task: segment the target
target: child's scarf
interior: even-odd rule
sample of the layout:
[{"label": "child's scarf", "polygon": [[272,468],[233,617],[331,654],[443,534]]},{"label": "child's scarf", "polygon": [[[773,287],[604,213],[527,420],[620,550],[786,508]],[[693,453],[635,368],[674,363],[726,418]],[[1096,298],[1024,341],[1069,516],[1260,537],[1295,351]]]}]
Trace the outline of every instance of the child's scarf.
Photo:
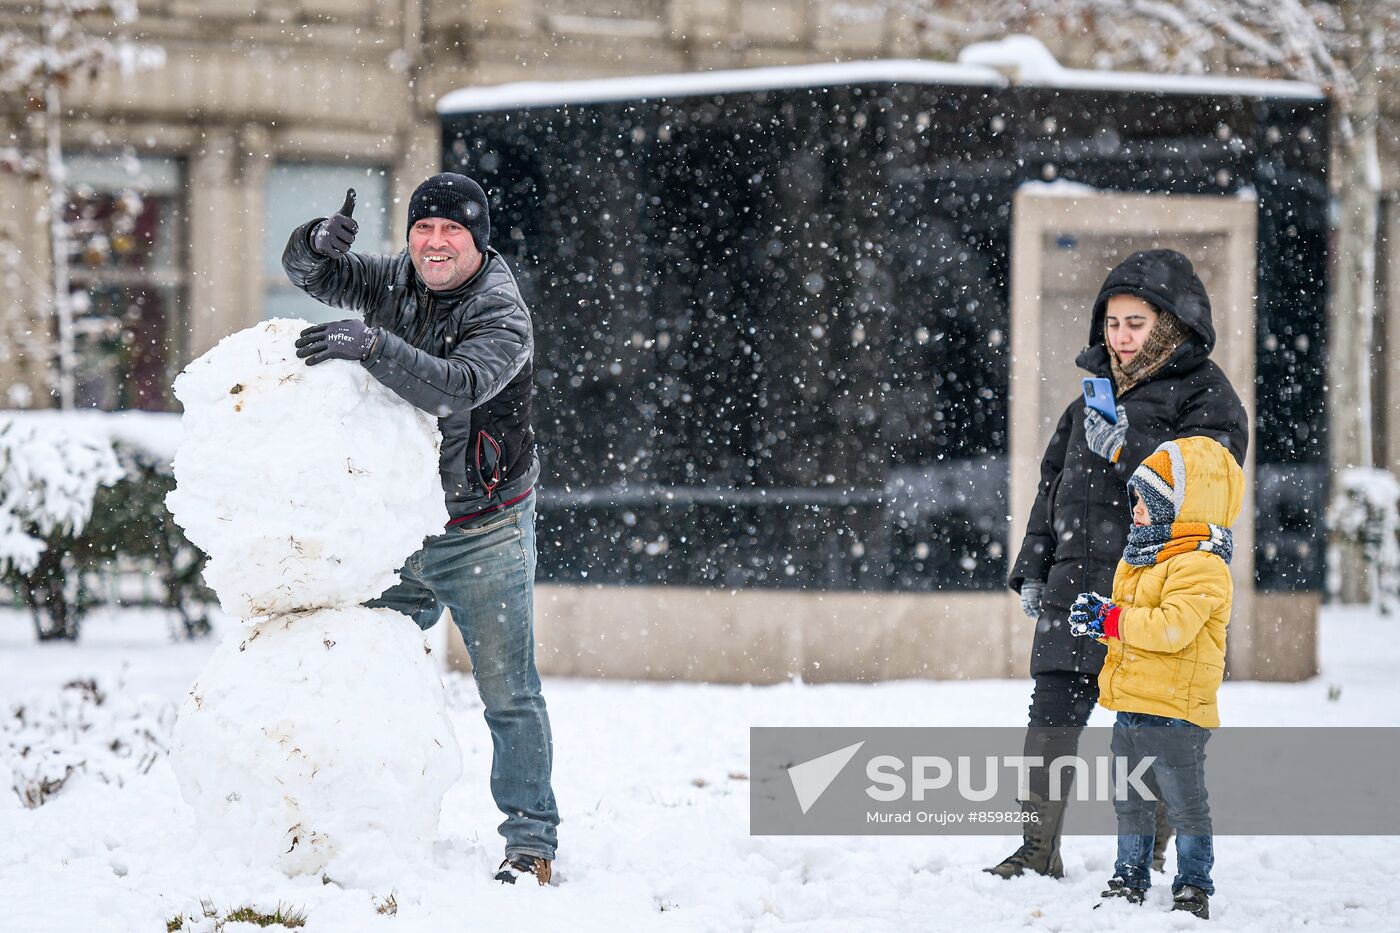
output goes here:
[{"label": "child's scarf", "polygon": [[1191,522],[1135,526],[1129,530],[1128,541],[1123,553],[1123,560],[1133,566],[1152,566],[1178,555],[1198,550],[1217,554],[1228,564],[1231,560],[1233,549],[1232,530],[1214,524]]}]

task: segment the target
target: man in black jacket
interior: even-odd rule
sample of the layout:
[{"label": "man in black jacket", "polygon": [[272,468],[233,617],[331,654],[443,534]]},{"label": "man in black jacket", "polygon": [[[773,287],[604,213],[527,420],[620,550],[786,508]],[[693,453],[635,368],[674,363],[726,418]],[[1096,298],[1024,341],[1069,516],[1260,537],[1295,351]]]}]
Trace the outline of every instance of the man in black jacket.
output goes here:
[{"label": "man in black jacket", "polygon": [[368,604],[402,611],[426,630],[449,608],[469,650],[494,749],[490,789],[505,818],[499,829],[507,844],[497,880],[511,883],[525,874],[548,884],[557,843],[558,812],[551,785],[552,738],[534,657],[533,588],[536,559],[533,488],[540,470],[532,431],[533,337],[531,317],[508,265],[491,246],[488,202],[479,184],[461,174],[443,173],[427,179],[410,198],[406,249],[393,257],[350,252],[356,230],[353,189],[338,214],[304,223],[291,234],[282,263],[291,282],[322,302],[364,316],[306,328],[295,346],[309,366],[335,358],[357,362],[407,402],[438,417],[441,433],[440,472],[450,519],[444,534],[430,539],[400,570],[401,582]]},{"label": "man in black jacket", "polygon": [[[1069,610],[1079,592],[1109,593],[1129,526],[1126,482],[1136,468],[1159,444],[1177,437],[1201,435],[1216,439],[1243,465],[1248,441],[1248,416],[1225,373],[1209,358],[1216,340],[1208,296],[1188,257],[1172,250],[1158,249],[1133,253],[1107,275],[1093,309],[1088,346],[1075,361],[1083,371],[1113,380],[1118,419],[1112,423],[1085,405],[1079,392],[1062,415],[1042,459],[1039,489],[1008,585],[1020,594],[1024,612],[1036,621],[1030,671],[1034,681],[1025,754],[1047,762],[1076,752],[1080,732],[1096,704],[1105,649],[1094,640],[1072,637],[1068,622]],[[1028,870],[1058,878],[1062,872],[1059,843],[1065,803],[1048,799],[1047,768],[1030,769],[1030,799],[1022,803],[1034,821],[1026,823],[1022,847],[988,872],[1009,878]],[[1167,828],[1159,825],[1158,840],[1164,846]]]}]

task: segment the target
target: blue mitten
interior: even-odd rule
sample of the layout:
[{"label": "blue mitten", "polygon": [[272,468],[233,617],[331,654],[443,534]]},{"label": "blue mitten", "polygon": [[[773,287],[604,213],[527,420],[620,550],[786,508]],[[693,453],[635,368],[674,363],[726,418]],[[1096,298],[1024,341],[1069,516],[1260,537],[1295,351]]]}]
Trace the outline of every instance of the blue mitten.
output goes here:
[{"label": "blue mitten", "polygon": [[1117,628],[1119,608],[1108,599],[1096,593],[1082,593],[1076,598],[1069,615],[1070,631],[1073,636],[1089,636],[1094,638],[1117,637]]}]

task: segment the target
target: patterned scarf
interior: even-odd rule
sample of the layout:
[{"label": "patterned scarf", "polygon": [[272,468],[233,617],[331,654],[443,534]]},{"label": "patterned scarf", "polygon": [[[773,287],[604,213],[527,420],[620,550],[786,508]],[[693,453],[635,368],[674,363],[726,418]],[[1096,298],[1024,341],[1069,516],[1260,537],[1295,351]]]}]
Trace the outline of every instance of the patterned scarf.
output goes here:
[{"label": "patterned scarf", "polygon": [[1133,566],[1152,566],[1180,554],[1200,550],[1217,554],[1228,564],[1232,560],[1233,540],[1231,529],[1212,524],[1191,522],[1179,523],[1133,526],[1129,532],[1127,545],[1123,553],[1123,560]]},{"label": "patterned scarf", "polygon": [[1126,364],[1120,363],[1117,354],[1110,349],[1109,354],[1110,364],[1115,386],[1115,394],[1120,396],[1136,385],[1148,381],[1164,367],[1175,351],[1191,334],[1190,329],[1173,313],[1162,310],[1142,347]]}]

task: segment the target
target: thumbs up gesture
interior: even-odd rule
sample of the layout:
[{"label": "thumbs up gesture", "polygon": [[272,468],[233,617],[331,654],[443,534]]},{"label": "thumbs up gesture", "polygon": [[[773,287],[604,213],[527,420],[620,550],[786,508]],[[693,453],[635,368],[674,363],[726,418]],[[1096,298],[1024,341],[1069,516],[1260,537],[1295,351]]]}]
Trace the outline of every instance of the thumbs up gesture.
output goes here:
[{"label": "thumbs up gesture", "polygon": [[358,224],[352,217],[356,201],[355,189],[347,189],[345,201],[339,211],[316,226],[311,236],[311,246],[314,251],[329,258],[339,259],[348,253],[358,230]]}]

